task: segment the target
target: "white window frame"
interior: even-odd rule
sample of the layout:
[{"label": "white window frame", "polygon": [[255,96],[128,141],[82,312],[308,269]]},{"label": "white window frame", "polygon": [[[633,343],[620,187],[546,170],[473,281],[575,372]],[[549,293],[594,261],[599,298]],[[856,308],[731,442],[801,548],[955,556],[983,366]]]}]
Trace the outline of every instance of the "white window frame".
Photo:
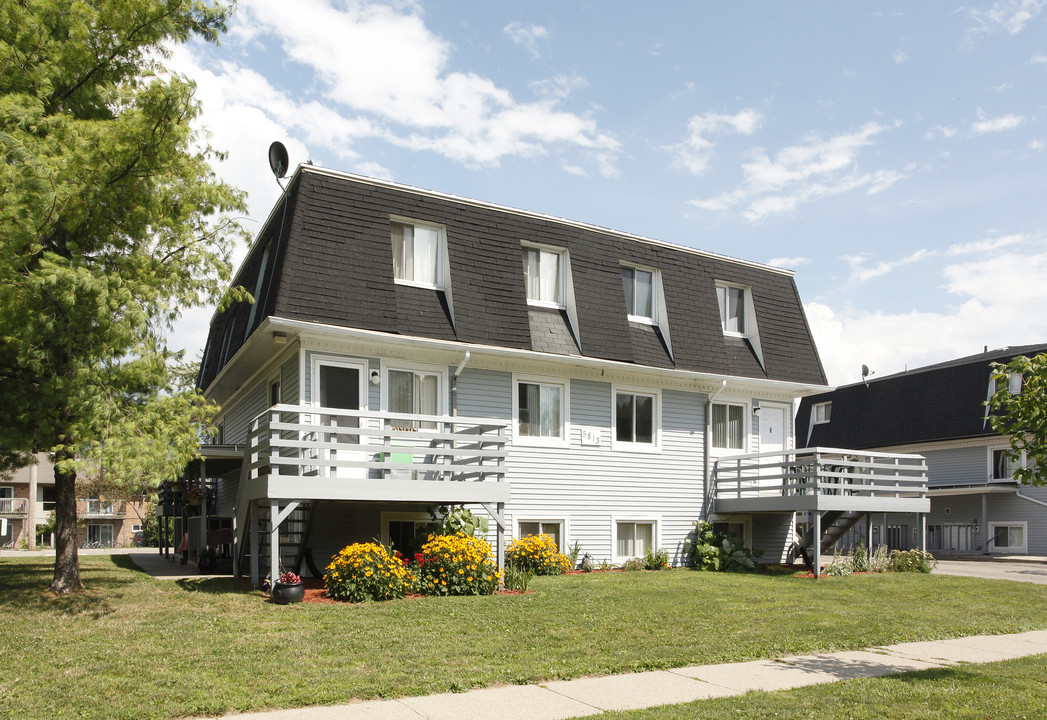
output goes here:
[{"label": "white window frame", "polygon": [[650,315],[642,315],[634,313],[628,313],[628,321],[652,325],[659,325],[659,306],[660,274],[657,269],[642,266],[622,263],[621,270],[629,270],[633,272],[632,289],[632,302],[635,310],[636,279],[635,272],[646,272],[651,275],[650,296],[651,309]]},{"label": "white window frame", "polygon": [[[447,264],[447,239],[445,226],[438,224],[397,216],[390,216],[390,241],[394,260],[393,265],[394,282],[398,284],[437,290],[444,290],[447,285],[445,271]],[[392,233],[392,227],[394,223],[415,228],[420,228],[437,233],[437,245],[434,260],[435,264],[434,273],[435,281],[433,282],[397,277],[395,267],[395,258],[397,251]],[[413,270],[414,261],[413,256],[411,262]]]},{"label": "white window frame", "polygon": [[[101,547],[114,547],[116,543],[116,536],[115,529],[111,523],[89,523],[87,527],[87,543],[98,542]],[[96,541],[91,540],[91,528],[98,528],[97,533],[100,539]],[[108,528],[109,540],[108,544],[102,541],[103,528]]]},{"label": "white window frame", "polygon": [[[567,307],[567,282],[566,277],[568,265],[567,260],[567,248],[527,243],[522,243],[521,248],[521,261],[523,265],[525,288],[528,305],[556,309],[563,309]],[[526,263],[523,256],[525,252],[535,251],[540,253],[546,253],[556,256],[558,265],[557,292],[559,300],[554,301],[531,298],[529,285],[527,277]],[[541,260],[539,255],[539,265],[541,265]]]},{"label": "white window frame", "polygon": [[[661,452],[661,423],[662,401],[660,389],[655,389],[613,385],[611,395],[611,449],[636,452]],[[617,394],[648,396],[653,399],[652,418],[652,442],[620,441],[617,437]]]},{"label": "white window frame", "polygon": [[[716,282],[717,305],[722,331],[725,336],[747,338],[750,333],[750,315],[751,293],[748,287],[729,283]],[[742,306],[741,311],[741,321],[743,326],[741,331],[727,330],[727,309],[720,300],[720,290],[740,293]]]},{"label": "white window frame", "polygon": [[628,515],[617,516],[611,515],[611,540],[612,562],[619,563],[638,557],[644,557],[644,553],[636,555],[618,555],[618,525],[624,523],[653,525],[652,534],[652,548],[656,553],[661,547],[661,520],[660,516]]},{"label": "white window frame", "polygon": [[989,530],[988,537],[993,539],[996,535],[996,527],[1018,527],[1022,528],[1023,545],[1019,546],[1006,546],[1000,547],[996,543],[992,543],[989,552],[1009,554],[1026,554],[1028,551],[1028,523],[1025,521],[989,521],[988,526]]},{"label": "white window frame", "polygon": [[[813,404],[811,412],[812,424],[817,425],[830,423],[831,419],[831,414],[832,402],[830,401]],[[824,412],[819,413],[820,410]]]},{"label": "white window frame", "polygon": [[[570,380],[563,378],[554,378],[541,376],[519,375],[514,374],[512,387],[513,441],[515,445],[555,447],[570,447]],[[541,385],[556,386],[560,388],[560,431],[559,437],[547,437],[524,435],[520,433],[519,411],[519,387],[520,383]]]},{"label": "white window frame", "polygon": [[[1011,449],[1010,445],[992,445],[987,448],[987,455],[988,469],[987,476],[990,482],[1017,482],[1012,475],[1006,478],[999,478],[995,477],[995,453],[999,451],[1007,450]],[[1023,451],[1019,460],[1014,464],[1013,468],[1018,468],[1025,467],[1026,458]]]},{"label": "white window frame", "polygon": [[380,405],[383,411],[389,412],[389,390],[390,385],[389,376],[390,371],[430,374],[438,376],[437,399],[437,415],[443,416],[448,414],[448,384],[447,375],[448,371],[446,366],[417,363],[408,363],[383,360],[381,364],[382,380],[380,395]]},{"label": "white window frame", "polygon": [[[746,453],[751,444],[752,426],[750,404],[744,401],[718,400],[711,403],[709,410],[710,416],[708,420],[708,430],[710,434],[709,443],[712,453],[716,455]],[[720,447],[715,445],[713,429],[713,408],[720,405],[740,407],[742,418],[742,448]]]},{"label": "white window frame", "polygon": [[516,520],[514,525],[515,539],[522,539],[524,536],[520,526],[525,523],[537,523],[541,526],[543,524],[556,524],[560,526],[560,537],[558,550],[562,553],[566,553],[565,548],[569,547],[567,538],[568,526],[568,522],[566,517],[525,516]]}]

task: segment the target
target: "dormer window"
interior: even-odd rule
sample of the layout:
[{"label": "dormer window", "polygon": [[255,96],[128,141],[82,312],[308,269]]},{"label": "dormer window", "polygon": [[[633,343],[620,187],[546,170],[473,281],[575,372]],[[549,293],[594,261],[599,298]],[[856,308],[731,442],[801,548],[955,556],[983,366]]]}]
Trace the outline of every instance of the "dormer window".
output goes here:
[{"label": "dormer window", "polygon": [[628,317],[629,321],[653,323],[655,319],[655,306],[654,302],[655,276],[653,271],[632,267],[622,267],[621,274]]},{"label": "dormer window", "polygon": [[826,402],[822,403],[814,404],[812,411],[814,424],[822,424],[830,422],[831,416],[832,402]]},{"label": "dormer window", "polygon": [[443,256],[446,246],[444,230],[441,226],[395,221],[391,221],[394,274],[396,282],[437,289],[443,289]]},{"label": "dormer window", "polygon": [[747,331],[746,316],[746,289],[741,287],[725,285],[717,285],[716,290],[722,327],[725,334],[745,336]]},{"label": "dormer window", "polygon": [[527,246],[523,248],[523,262],[528,304],[558,308],[564,308],[564,252],[560,250]]}]

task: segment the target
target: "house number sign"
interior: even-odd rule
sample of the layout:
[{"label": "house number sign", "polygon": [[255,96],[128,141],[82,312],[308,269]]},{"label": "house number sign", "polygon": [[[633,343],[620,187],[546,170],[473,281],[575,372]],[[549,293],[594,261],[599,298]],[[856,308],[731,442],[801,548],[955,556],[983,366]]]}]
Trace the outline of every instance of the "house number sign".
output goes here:
[{"label": "house number sign", "polygon": [[581,431],[581,445],[586,446],[600,446],[600,434],[598,430],[582,428]]}]

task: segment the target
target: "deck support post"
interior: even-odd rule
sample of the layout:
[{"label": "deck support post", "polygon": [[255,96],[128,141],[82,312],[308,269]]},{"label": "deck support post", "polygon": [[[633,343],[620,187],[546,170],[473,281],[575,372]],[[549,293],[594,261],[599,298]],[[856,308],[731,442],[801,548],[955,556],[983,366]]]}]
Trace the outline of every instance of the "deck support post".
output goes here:
[{"label": "deck support post", "polygon": [[817,580],[820,574],[821,552],[822,535],[821,520],[821,512],[817,511],[812,512],[813,528],[813,576]]},{"label": "deck support post", "polygon": [[919,548],[922,552],[926,552],[927,548],[926,541],[926,513],[918,513],[919,533]]},{"label": "deck support post", "polygon": [[869,558],[871,558],[873,551],[872,513],[866,513],[865,517],[866,527],[866,550]]},{"label": "deck support post", "polygon": [[270,551],[270,581],[271,585],[277,581],[279,577],[279,526],[280,522],[279,513],[279,500],[272,499],[270,502],[270,541],[269,545]]},{"label": "deck support post", "polygon": [[261,505],[261,501],[251,501],[252,506],[246,517],[246,521],[249,523],[250,545],[247,549],[247,556],[249,560],[251,571],[250,575],[252,587],[257,588],[259,585],[259,557],[260,535],[258,526],[259,512]]},{"label": "deck support post", "polygon": [[982,521],[981,525],[982,529],[981,535],[982,543],[982,552],[986,555],[990,554],[989,547],[989,536],[987,502],[987,494],[982,494],[981,501],[981,515]]},{"label": "deck support post", "polygon": [[[505,531],[504,522],[498,524],[496,535],[496,555],[498,570],[504,572],[505,554]],[[504,503],[499,502],[496,506],[499,517],[504,515]]]}]

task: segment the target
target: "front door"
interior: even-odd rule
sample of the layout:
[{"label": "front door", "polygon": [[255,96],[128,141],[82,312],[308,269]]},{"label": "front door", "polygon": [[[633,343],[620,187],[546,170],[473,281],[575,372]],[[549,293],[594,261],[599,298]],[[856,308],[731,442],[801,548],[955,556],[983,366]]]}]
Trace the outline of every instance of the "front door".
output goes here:
[{"label": "front door", "polygon": [[785,409],[780,406],[763,405],[760,409],[759,417],[760,433],[760,452],[783,452],[786,448],[786,430]]},{"label": "front door", "polygon": [[[318,360],[314,366],[313,403],[324,408],[344,410],[360,410],[366,407],[364,378],[367,368],[361,363],[330,360]],[[364,461],[366,454],[352,450],[351,446],[360,444],[363,439],[354,434],[343,434],[329,431],[330,427],[360,428],[359,418],[329,414],[319,415],[318,421],[325,429],[320,435],[320,443],[337,443],[340,447],[324,451],[320,457],[328,459]],[[359,478],[366,477],[366,468],[336,466],[326,466],[322,472],[325,476]]]}]

